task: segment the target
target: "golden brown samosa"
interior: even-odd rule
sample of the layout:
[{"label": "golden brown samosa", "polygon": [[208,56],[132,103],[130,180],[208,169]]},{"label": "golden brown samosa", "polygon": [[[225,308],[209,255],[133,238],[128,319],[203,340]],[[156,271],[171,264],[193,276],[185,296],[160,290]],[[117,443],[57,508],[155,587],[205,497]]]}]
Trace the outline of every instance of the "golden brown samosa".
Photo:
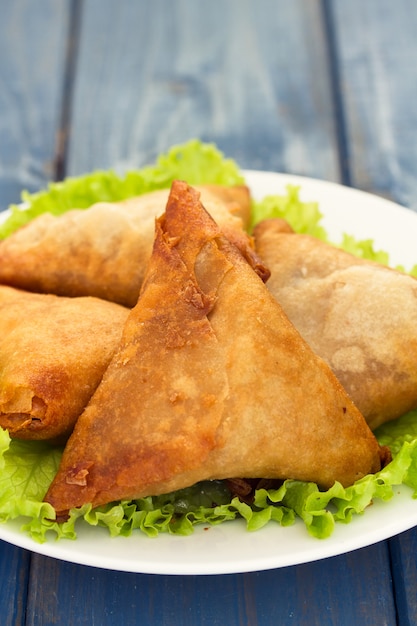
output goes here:
[{"label": "golden brown samosa", "polygon": [[267,287],[280,303],[290,319],[315,352],[326,360],[368,422],[372,429],[387,421],[397,418],[417,405],[417,282],[415,278],[373,262],[358,258],[342,250],[307,235],[295,234],[282,220],[267,220],[256,227],[254,233],[258,253],[272,272]]},{"label": "golden brown samosa", "polygon": [[72,299],[49,295],[29,293],[5,286],[0,286],[0,426],[8,429],[11,436],[23,439],[62,439],[68,436],[75,421],[97,387],[121,337],[123,325],[127,317],[129,310],[116,304],[86,297]]},{"label": "golden brown samosa", "polygon": [[46,496],[61,517],[71,508],[90,502],[95,506],[116,500],[159,494],[182,488],[204,479],[219,479],[237,476],[308,479],[327,487],[337,480],[346,485],[380,468],[380,447],[364,420],[326,364],[314,354],[289,321],[262,281],[234,245],[227,240],[199,202],[195,191],[182,182],[174,182],[165,215],[158,220],[155,245],[139,300],[126,322],[122,342],[90,403],[81,416],[66,447],[58,473]]},{"label": "golden brown samosa", "polygon": [[[85,210],[71,210],[58,217],[46,212],[0,242],[0,283],[32,291],[67,296],[95,296],[130,307],[135,306],[153,244],[156,217],[164,212],[169,190],[165,189],[115,203],[100,202]],[[206,207],[228,237],[242,243],[244,250],[249,237],[244,231],[249,219],[250,199],[248,188],[244,186],[226,188],[213,185],[201,189]],[[252,257],[254,250],[248,250]]]}]

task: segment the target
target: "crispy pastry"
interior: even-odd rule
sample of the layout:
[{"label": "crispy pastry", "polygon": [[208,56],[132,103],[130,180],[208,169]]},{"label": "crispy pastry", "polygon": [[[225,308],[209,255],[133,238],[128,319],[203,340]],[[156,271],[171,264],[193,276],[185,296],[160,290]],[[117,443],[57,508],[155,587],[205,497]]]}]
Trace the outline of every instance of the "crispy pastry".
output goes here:
[{"label": "crispy pastry", "polygon": [[23,439],[62,439],[68,436],[75,421],[97,387],[119,341],[129,310],[116,304],[86,297],[70,299],[49,295],[29,293],[5,286],[0,286],[0,426],[8,429],[11,436]]},{"label": "crispy pastry", "polygon": [[156,241],[139,301],[126,322],[121,344],[90,403],[80,417],[65,450],[59,470],[46,496],[61,517],[71,508],[90,502],[95,506],[113,501],[167,492],[187,486],[204,479],[219,479],[237,476],[302,479],[328,486],[337,480],[346,485],[380,468],[380,448],[368,426],[327,365],[311,351],[262,282],[234,245],[227,240],[199,202],[197,193],[184,183],[174,182],[165,213],[157,222]]},{"label": "crispy pastry", "polygon": [[417,281],[412,277],[379,264],[361,259],[310,236],[293,233],[290,227],[280,220],[267,220],[256,227],[254,233],[258,253],[271,271],[268,287],[284,309],[290,319],[316,353],[326,360],[361,412],[372,429],[387,421],[397,418],[417,405]]},{"label": "crispy pastry", "polygon": [[[46,213],[36,218],[0,243],[0,283],[32,291],[67,296],[96,296],[130,307],[135,306],[153,244],[156,218],[164,212],[169,190],[165,189],[115,203],[98,203],[86,210],[71,210],[58,217]],[[249,238],[244,231],[250,216],[250,195],[246,186],[238,186],[225,189],[219,186],[212,185],[201,190],[207,208],[227,236],[246,249]],[[254,257],[252,248],[248,253]]]}]

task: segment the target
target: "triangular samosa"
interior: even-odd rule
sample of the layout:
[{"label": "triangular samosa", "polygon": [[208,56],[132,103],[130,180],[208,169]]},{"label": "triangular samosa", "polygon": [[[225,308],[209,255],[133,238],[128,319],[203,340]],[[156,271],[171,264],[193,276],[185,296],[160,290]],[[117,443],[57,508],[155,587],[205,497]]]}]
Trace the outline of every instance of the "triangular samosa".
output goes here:
[{"label": "triangular samosa", "polygon": [[50,295],[29,293],[5,286],[0,286],[0,426],[9,430],[10,436],[22,439],[62,439],[68,437],[76,420],[88,402],[99,383],[120,340],[129,309],[113,303],[90,297],[68,298]]},{"label": "triangular samosa", "polygon": [[[170,189],[163,189],[115,203],[100,202],[87,209],[73,209],[57,217],[47,212],[35,218],[0,243],[0,283],[31,291],[67,296],[95,296],[130,307],[136,304],[148,261],[152,251],[155,227],[155,218],[163,214]],[[246,186],[224,187],[212,185],[201,189],[207,209],[228,237],[234,240],[254,258],[253,249],[246,248],[250,238],[244,230],[249,220],[250,194]]]},{"label": "triangular samosa", "polygon": [[89,501],[94,506],[117,500],[167,492],[187,486],[204,479],[219,479],[237,476],[302,479],[328,486],[337,480],[346,485],[380,468],[380,447],[364,420],[326,364],[314,354],[289,321],[264,284],[234,245],[228,241],[200,203],[196,191],[177,180],[173,185],[164,216],[158,220],[155,245],[139,301],[127,320],[121,344],[89,405],[80,417],[64,452],[61,465],[46,497],[59,514]]},{"label": "triangular samosa", "polygon": [[271,271],[267,286],[279,302],[290,319],[315,352],[328,363],[372,429],[387,421],[397,418],[417,405],[417,282],[415,278],[377,263],[360,258],[308,235],[295,234],[283,220],[265,220],[256,227],[254,233],[258,253]]}]

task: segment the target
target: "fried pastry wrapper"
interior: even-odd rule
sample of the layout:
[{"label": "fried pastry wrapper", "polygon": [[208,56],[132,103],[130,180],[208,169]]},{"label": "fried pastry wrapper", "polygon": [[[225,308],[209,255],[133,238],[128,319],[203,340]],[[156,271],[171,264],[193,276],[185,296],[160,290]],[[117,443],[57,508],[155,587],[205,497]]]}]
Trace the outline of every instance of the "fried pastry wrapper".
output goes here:
[{"label": "fried pastry wrapper", "polygon": [[[240,218],[244,229],[248,230],[251,223],[251,196],[249,188],[245,185],[238,185],[228,186],[212,184],[199,185],[193,188],[200,192],[201,196],[200,198],[203,203],[205,202],[205,196],[208,194],[215,197],[226,205],[231,214]],[[216,219],[215,215],[212,215],[213,219]]]},{"label": "fried pastry wrapper", "polygon": [[0,426],[7,429],[12,437],[37,440],[63,440],[67,438],[75,422],[97,387],[121,337],[123,326],[130,310],[119,305],[94,298],[83,297],[71,299],[50,295],[29,293],[5,286],[0,286]]},{"label": "fried pastry wrapper", "polygon": [[256,227],[254,233],[258,253],[271,270],[271,277],[266,285],[284,309],[290,319],[315,352],[325,359],[366,419],[372,430],[383,423],[397,418],[417,405],[417,282],[415,278],[373,262],[358,258],[342,250],[307,235],[296,234],[280,220],[267,220]]},{"label": "fried pastry wrapper", "polygon": [[89,502],[95,506],[114,501],[164,493],[188,486],[203,479],[220,479],[237,476],[301,479],[329,486],[337,480],[346,486],[366,474],[380,469],[380,447],[363,418],[327,365],[313,353],[290,322],[263,282],[234,245],[230,243],[203,208],[194,190],[181,182],[174,182],[165,215],[158,220],[155,245],[139,300],[126,322],[122,342],[91,401],[79,419],[65,450],[59,470],[46,496],[61,518],[70,509]]},{"label": "fried pastry wrapper", "polygon": [[[116,302],[132,308],[136,303],[154,241],[155,219],[164,212],[170,189],[153,192],[116,203],[99,202],[86,210],[71,210],[57,217],[49,213],[42,214],[4,240],[0,242],[0,283],[36,292],[68,296],[93,296]],[[227,236],[236,242],[256,262],[251,238],[244,231],[249,219],[250,199],[248,188],[244,186],[226,188],[213,185],[200,188],[205,206]]]}]

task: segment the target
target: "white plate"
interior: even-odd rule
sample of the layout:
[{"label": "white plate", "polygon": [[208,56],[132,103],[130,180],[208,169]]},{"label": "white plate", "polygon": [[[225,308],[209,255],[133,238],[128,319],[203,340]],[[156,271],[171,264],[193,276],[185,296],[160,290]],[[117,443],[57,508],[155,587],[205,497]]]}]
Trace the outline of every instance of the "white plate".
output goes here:
[{"label": "white plate", "polygon": [[[243,520],[233,521],[214,527],[197,527],[193,535],[186,537],[164,535],[151,539],[138,532],[127,538],[110,538],[106,529],[79,526],[77,541],[62,540],[58,542],[52,539],[43,544],[38,544],[20,532],[21,520],[0,525],[0,538],[10,543],[44,555],[75,563],[122,571],[159,574],[224,574],[263,570],[309,562],[341,554],[373,544],[409,529],[417,525],[417,500],[413,500],[409,489],[402,486],[396,489],[393,499],[389,503],[376,502],[348,525],[338,524],[332,536],[324,540],[314,539],[308,535],[302,522],[286,528],[273,523],[254,533],[246,532]],[[287,184],[300,186],[302,200],[318,201],[324,217],[323,222],[333,241],[339,241],[344,231],[361,239],[373,238],[376,247],[390,252],[392,263],[401,263],[408,268],[417,263],[417,214],[381,198],[332,183],[300,177],[266,172],[244,172],[255,197],[284,192]]]}]

